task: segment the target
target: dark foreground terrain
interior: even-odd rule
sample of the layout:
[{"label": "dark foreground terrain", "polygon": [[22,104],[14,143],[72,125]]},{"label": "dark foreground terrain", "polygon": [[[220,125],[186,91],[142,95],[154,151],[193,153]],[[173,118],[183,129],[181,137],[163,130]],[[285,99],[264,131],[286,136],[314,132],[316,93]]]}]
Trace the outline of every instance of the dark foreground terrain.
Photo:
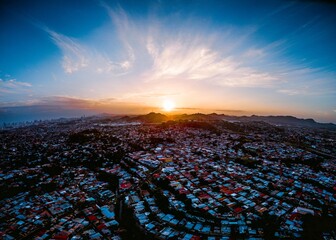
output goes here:
[{"label": "dark foreground terrain", "polygon": [[152,113],[144,116],[128,117],[110,117],[106,116],[75,119],[37,122],[23,126],[7,126],[0,133],[0,239],[280,239],[336,239],[336,214],[336,134],[331,125],[319,126],[309,120],[314,126],[272,123],[258,119],[230,119],[215,115],[186,115],[173,119],[160,114]]}]

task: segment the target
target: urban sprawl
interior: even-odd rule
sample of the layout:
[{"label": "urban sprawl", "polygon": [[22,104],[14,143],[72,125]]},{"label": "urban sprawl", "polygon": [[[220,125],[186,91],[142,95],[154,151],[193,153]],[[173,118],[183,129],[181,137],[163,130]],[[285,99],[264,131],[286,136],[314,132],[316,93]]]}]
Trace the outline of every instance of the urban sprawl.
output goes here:
[{"label": "urban sprawl", "polygon": [[24,125],[6,125],[0,132],[0,239],[194,239],[336,239],[336,158],[336,133],[328,130],[273,125],[261,122],[239,122],[195,120],[181,120],[153,123],[123,118],[117,120],[106,117],[87,117],[76,119],[65,119],[36,122]]}]

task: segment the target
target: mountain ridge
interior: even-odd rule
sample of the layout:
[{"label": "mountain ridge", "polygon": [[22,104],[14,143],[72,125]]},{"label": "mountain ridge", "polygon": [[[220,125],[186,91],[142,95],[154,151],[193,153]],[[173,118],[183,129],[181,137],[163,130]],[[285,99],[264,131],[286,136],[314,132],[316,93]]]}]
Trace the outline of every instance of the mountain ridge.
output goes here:
[{"label": "mountain ridge", "polygon": [[264,116],[253,115],[249,116],[234,116],[222,114],[213,113],[209,114],[199,113],[189,114],[185,114],[167,115],[160,113],[150,112],[150,113],[142,115],[131,116],[125,115],[120,118],[120,120],[133,121],[137,121],[145,123],[158,123],[165,122],[170,120],[174,120],[176,121],[181,120],[188,121],[207,121],[220,120],[229,121],[244,122],[259,121],[268,123],[273,125],[288,126],[295,126],[306,127],[336,129],[336,124],[330,123],[320,123],[311,118],[303,119],[305,118],[299,118],[292,116],[288,116],[280,115],[276,116],[272,115]]}]

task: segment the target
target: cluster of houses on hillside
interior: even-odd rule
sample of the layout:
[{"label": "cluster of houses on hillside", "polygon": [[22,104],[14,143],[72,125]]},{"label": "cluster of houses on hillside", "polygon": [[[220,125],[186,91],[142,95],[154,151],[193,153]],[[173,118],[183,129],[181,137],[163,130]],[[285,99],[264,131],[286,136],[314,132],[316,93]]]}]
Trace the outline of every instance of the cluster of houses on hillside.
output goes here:
[{"label": "cluster of houses on hillside", "polygon": [[[163,127],[155,124],[101,124],[87,125],[83,119],[71,125],[49,122],[38,128],[34,126],[8,130],[0,141],[2,147],[0,176],[2,193],[0,201],[0,239],[113,239],[132,238],[137,233],[147,239],[264,239],[265,237],[299,239],[305,234],[304,223],[306,216],[329,219],[335,218],[336,204],[336,177],[334,173],[336,169],[335,159],[321,161],[317,168],[310,166],[318,157],[316,153],[282,142],[270,141],[268,136],[260,134],[243,134],[223,129],[220,133],[207,129],[182,126],[178,124]],[[335,230],[325,228],[320,235],[325,239],[331,239],[336,236]]]}]

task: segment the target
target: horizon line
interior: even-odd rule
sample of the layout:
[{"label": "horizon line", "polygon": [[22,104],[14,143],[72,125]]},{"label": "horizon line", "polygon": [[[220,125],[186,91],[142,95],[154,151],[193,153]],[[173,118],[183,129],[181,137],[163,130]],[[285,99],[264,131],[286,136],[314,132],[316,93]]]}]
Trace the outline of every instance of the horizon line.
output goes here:
[{"label": "horizon line", "polygon": [[[0,124],[13,124],[30,123],[42,121],[54,121],[62,119],[68,119],[66,120],[75,119],[95,117],[105,117],[101,115],[118,116],[135,116],[133,117],[140,116],[144,116],[152,113],[157,114],[161,114],[165,116],[173,116],[171,117],[182,115],[193,115],[197,114],[210,115],[215,114],[220,116],[222,115],[228,117],[246,118],[257,117],[290,117],[294,118],[298,120],[312,120],[318,124],[331,124],[336,125],[336,122],[325,122],[317,121],[313,118],[303,118],[293,115],[283,115],[279,114],[273,115],[259,115],[255,114],[237,115],[230,115],[222,113],[212,112],[208,113],[197,111],[198,112],[189,113],[173,111],[168,112],[164,110],[159,111],[151,111],[144,113],[109,113],[105,112],[93,113],[87,113],[79,114],[71,116],[65,116],[59,113],[59,116],[51,117],[47,117],[43,118],[43,117],[31,119],[23,120],[5,121],[1,119],[1,110],[0,113]],[[2,108],[0,106],[0,111]]]}]

